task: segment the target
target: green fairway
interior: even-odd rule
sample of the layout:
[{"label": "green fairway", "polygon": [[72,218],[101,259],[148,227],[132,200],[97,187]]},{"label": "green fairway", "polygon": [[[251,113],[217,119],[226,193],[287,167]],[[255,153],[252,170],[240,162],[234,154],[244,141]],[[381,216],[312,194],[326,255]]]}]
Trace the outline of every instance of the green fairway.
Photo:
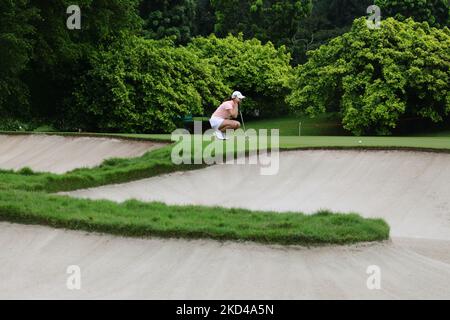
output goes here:
[{"label": "green fairway", "polygon": [[[443,132],[441,133],[430,134],[427,136],[405,136],[397,137],[393,136],[381,137],[366,137],[344,136],[280,136],[280,149],[286,149],[309,148],[337,148],[354,147],[405,148],[430,149],[450,149],[450,132]],[[127,134],[99,134],[97,136],[138,139],[154,141],[171,142],[171,135],[167,134]],[[78,134],[72,133],[70,135],[78,136]],[[97,135],[97,134],[87,134],[90,135]]]},{"label": "green fairway", "polygon": [[[450,138],[443,134],[442,136],[436,135],[417,137],[412,136],[404,137],[394,137],[390,136],[386,137],[365,137],[343,136],[304,136],[300,137],[292,136],[280,136],[280,149],[287,149],[316,148],[402,148],[423,149],[450,150]],[[116,136],[131,138],[147,139],[152,140],[157,140],[170,142],[170,135],[121,134]]]},{"label": "green fairway", "polygon": [[280,144],[281,148],[289,149],[304,148],[325,148],[329,147],[334,148],[400,148],[425,149],[429,149],[450,150],[450,138],[446,137],[339,137],[318,136],[316,137],[288,137],[280,137]]},{"label": "green fairway", "polygon": [[251,121],[245,123],[247,129],[276,129],[280,130],[280,136],[346,136],[351,135],[343,129],[339,118],[334,114],[323,114],[313,118],[307,116],[299,117],[294,116],[271,119]]},{"label": "green fairway", "polygon": [[[281,136],[290,136],[294,137],[305,136],[353,136],[342,127],[340,118],[335,114],[322,114],[312,118],[306,116],[302,117],[298,117],[294,116],[263,120],[249,121],[246,125],[246,129],[278,129]],[[393,136],[429,137],[450,137],[450,130],[448,129],[448,125],[436,125],[433,129],[432,125],[428,130],[422,130],[415,128],[413,124],[410,128],[407,123],[401,123],[403,132],[409,127],[408,133],[394,134]]]}]

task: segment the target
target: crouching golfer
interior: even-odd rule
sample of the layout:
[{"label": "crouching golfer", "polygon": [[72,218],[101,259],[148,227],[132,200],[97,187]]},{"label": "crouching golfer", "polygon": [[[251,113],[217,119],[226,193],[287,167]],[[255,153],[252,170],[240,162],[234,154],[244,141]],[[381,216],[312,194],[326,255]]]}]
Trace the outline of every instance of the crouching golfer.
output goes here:
[{"label": "crouching golfer", "polygon": [[240,128],[240,122],[230,119],[232,118],[236,119],[238,116],[239,108],[238,110],[240,104],[245,97],[240,91],[236,91],[232,94],[231,98],[222,103],[217,109],[212,116],[210,120],[211,127],[215,130],[215,135],[218,139],[223,140],[228,140],[225,133],[227,129],[231,129],[235,130]]}]

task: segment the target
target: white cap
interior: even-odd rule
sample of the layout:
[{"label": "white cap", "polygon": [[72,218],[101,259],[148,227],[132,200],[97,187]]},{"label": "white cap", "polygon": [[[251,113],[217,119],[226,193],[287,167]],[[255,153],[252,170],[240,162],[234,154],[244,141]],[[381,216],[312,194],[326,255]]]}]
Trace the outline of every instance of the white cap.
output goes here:
[{"label": "white cap", "polygon": [[246,98],[241,92],[237,91],[233,92],[233,93],[231,97],[232,99],[237,98],[241,99],[241,100]]}]

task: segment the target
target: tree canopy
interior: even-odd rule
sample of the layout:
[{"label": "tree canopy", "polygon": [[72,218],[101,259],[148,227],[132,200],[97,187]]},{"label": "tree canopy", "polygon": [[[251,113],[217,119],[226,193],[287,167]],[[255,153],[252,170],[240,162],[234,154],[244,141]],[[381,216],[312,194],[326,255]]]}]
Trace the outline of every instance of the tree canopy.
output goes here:
[{"label": "tree canopy", "polygon": [[432,28],[426,23],[418,23],[409,18],[403,23],[390,18],[383,21],[381,29],[375,30],[368,29],[364,18],[356,20],[350,32],[336,38],[329,43],[310,53],[309,62],[296,68],[295,75],[291,78],[293,90],[287,100],[294,110],[303,110],[312,115],[328,111],[337,111],[341,113],[344,127],[355,134],[389,134],[397,125],[400,118],[406,115],[413,115],[439,122],[450,114],[450,30]]},{"label": "tree canopy", "polygon": [[125,36],[116,41],[109,47],[94,54],[90,60],[91,67],[89,72],[78,81],[69,112],[69,117],[75,124],[83,124],[83,129],[102,131],[151,132],[171,131],[176,129],[177,120],[191,114],[202,114],[205,106],[218,105],[224,95],[229,93],[231,89],[224,84],[216,67],[204,61],[187,48],[183,47],[177,47],[170,41],[147,40],[136,36]]},{"label": "tree canopy", "polygon": [[244,40],[241,33],[237,38],[231,35],[225,38],[219,38],[213,35],[207,38],[202,37],[193,39],[189,46],[196,54],[217,67],[220,71],[219,75],[227,85],[231,88],[245,92],[248,97],[245,103],[245,112],[249,115],[256,114],[264,116],[271,116],[283,114],[287,111],[284,107],[283,99],[289,90],[287,80],[292,68],[290,64],[291,57],[285,47],[276,48],[272,43],[262,44],[258,39]]},{"label": "tree canopy", "polygon": [[207,115],[233,90],[242,90],[248,97],[244,110],[247,116],[274,117],[293,111],[306,111],[311,114],[330,110],[341,112],[345,128],[357,134],[374,133],[388,134],[402,117],[413,116],[438,122],[450,118],[448,111],[449,4],[449,0],[374,0],[382,9],[382,29],[370,30],[364,23],[371,0],[81,0],[76,3],[81,9],[81,30],[69,30],[66,25],[67,8],[74,3],[69,0],[0,0],[0,117],[12,126],[0,124],[0,128],[14,127],[19,122],[42,121],[62,130],[74,129],[153,132],[170,130],[176,123],[176,119],[188,114]]},{"label": "tree canopy", "polygon": [[[29,105],[29,90],[26,84],[22,80],[21,76],[31,59],[34,44],[33,39],[36,33],[33,23],[38,17],[37,9],[29,7],[28,0],[19,0],[17,1],[1,1],[0,4],[0,117],[6,117],[14,114],[17,116],[23,116],[30,112]],[[20,106],[19,110],[16,109]]]},{"label": "tree canopy", "polygon": [[403,21],[408,18],[412,18],[418,22],[428,22],[431,26],[442,27],[446,25],[450,27],[450,4],[449,0],[394,0],[396,1],[388,0],[375,0],[375,4],[379,6],[382,10],[382,15],[386,17],[393,17],[398,20]]}]

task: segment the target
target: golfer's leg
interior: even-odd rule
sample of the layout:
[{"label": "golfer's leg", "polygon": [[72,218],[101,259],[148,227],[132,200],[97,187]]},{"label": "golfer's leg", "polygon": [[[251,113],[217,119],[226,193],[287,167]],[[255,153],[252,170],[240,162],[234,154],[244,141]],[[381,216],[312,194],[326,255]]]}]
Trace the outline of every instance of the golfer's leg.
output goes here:
[{"label": "golfer's leg", "polygon": [[231,129],[235,130],[240,128],[240,123],[238,121],[228,120],[224,120],[224,121],[220,127],[219,126],[219,130],[223,132],[227,130],[227,129]]}]

